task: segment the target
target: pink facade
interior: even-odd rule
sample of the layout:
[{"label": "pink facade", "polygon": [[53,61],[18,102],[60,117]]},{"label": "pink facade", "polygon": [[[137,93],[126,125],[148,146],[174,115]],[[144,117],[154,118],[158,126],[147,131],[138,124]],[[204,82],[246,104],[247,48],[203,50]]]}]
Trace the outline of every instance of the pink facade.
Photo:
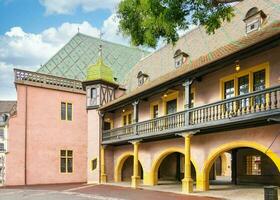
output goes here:
[{"label": "pink facade", "polygon": [[[22,85],[17,85],[18,102],[17,107],[17,115],[12,117],[9,123],[9,138],[8,142],[9,150],[6,163],[6,185],[41,184],[63,183],[86,182],[87,160],[87,116],[85,108],[85,95],[55,90]],[[73,150],[73,173],[60,173],[60,150]],[[60,119],[61,106],[61,102],[68,102],[73,104],[73,117],[72,121],[64,121]],[[25,173],[25,148],[26,150],[26,176]],[[25,146],[25,129],[26,131],[26,149]]]}]

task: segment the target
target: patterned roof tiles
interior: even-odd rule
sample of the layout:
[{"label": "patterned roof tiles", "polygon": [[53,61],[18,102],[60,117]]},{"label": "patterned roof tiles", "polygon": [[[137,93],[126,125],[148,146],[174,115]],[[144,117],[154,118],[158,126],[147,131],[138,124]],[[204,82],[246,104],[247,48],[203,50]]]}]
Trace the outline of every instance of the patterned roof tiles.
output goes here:
[{"label": "patterned roof tiles", "polygon": [[101,42],[103,46],[103,56],[105,64],[111,67],[118,82],[123,84],[124,75],[144,56],[148,54],[148,52],[139,49],[135,47],[130,47],[106,41],[102,41],[98,38],[93,37],[80,33],[78,33],[63,47],[48,61],[36,72],[38,72],[61,77],[79,80],[85,80],[88,66],[96,63],[98,59],[98,49]]}]

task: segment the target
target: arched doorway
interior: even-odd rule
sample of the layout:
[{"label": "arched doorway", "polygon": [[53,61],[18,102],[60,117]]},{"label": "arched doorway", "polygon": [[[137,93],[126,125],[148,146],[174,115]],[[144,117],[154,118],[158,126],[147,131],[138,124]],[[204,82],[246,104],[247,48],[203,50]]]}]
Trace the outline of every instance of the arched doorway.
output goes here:
[{"label": "arched doorway", "polygon": [[273,152],[269,149],[259,144],[253,142],[243,141],[238,141],[222,145],[214,150],[208,158],[204,165],[203,172],[202,185],[198,186],[202,190],[208,190],[211,183],[210,177],[210,173],[213,165],[219,156],[225,152],[231,153],[231,178],[230,180],[231,184],[262,184],[264,185],[269,184],[273,184],[280,185],[280,159],[278,155]]},{"label": "arched doorway", "polygon": [[[179,148],[169,148],[160,153],[154,160],[151,171],[152,183],[150,184],[154,185],[175,184],[181,184],[181,182],[184,177],[184,162],[185,162],[183,149]],[[192,177],[195,182],[196,179],[196,174],[197,168],[195,164],[191,158],[192,163],[191,164]]]},{"label": "arched doorway", "polygon": [[[125,152],[127,153],[123,153],[118,159],[115,167],[114,176],[114,181],[117,182],[130,182],[133,174],[133,153],[131,152]],[[138,173],[141,179],[143,179],[143,169],[140,161],[138,161],[139,170]]]},{"label": "arched doorway", "polygon": [[[131,180],[132,175],[133,177],[133,156],[129,156],[125,161],[122,167],[121,172],[121,181],[124,182],[130,182]],[[143,179],[143,170],[140,162],[138,160],[138,173],[141,179]]]},{"label": "arched doorway", "polygon": [[[164,158],[160,164],[158,170],[157,169],[158,183],[159,185],[170,184],[181,184],[181,182],[184,177],[184,163],[185,161],[184,154],[177,152],[173,152],[175,153],[171,153]],[[192,163],[191,165],[192,179],[195,180],[196,178],[195,169]]]}]

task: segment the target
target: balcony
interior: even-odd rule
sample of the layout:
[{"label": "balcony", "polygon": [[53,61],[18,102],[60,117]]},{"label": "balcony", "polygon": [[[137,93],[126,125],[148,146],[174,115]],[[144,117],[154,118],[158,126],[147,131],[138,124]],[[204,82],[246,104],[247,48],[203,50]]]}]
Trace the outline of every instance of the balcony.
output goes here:
[{"label": "balcony", "polygon": [[160,137],[174,136],[174,134],[186,131],[197,131],[195,130],[206,131],[215,130],[227,127],[240,126],[251,124],[255,125],[259,122],[267,123],[268,118],[280,115],[280,85],[278,86],[259,91],[254,92],[209,104],[193,108],[183,111],[149,120],[122,127],[104,131],[102,136],[103,144],[123,143],[123,142],[134,139],[150,139]]}]

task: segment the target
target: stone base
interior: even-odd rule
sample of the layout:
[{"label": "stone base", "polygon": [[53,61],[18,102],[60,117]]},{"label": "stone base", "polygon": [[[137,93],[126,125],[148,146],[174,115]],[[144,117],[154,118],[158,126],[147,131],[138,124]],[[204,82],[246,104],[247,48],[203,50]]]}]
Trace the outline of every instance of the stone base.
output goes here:
[{"label": "stone base", "polygon": [[193,182],[192,178],[184,178],[182,181],[182,192],[185,193],[192,193],[193,191]]},{"label": "stone base", "polygon": [[131,185],[132,188],[137,188],[139,186],[140,182],[140,177],[138,176],[132,176],[132,180]]},{"label": "stone base", "polygon": [[100,178],[101,184],[107,183],[107,175],[105,174],[101,174],[101,177]]}]

